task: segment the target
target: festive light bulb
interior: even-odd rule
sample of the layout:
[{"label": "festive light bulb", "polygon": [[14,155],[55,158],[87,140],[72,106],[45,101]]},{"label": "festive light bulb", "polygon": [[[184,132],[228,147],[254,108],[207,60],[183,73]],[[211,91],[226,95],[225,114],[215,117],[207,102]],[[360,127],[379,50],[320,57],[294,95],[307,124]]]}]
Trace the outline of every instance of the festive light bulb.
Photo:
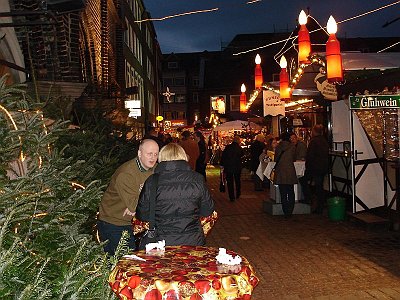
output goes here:
[{"label": "festive light bulb", "polygon": [[331,15],[328,20],[327,25],[327,30],[329,34],[336,34],[337,30],[337,24],[335,20],[332,15]]},{"label": "festive light bulb", "polygon": [[333,17],[331,15],[327,24],[327,30],[329,34],[328,40],[326,44],[326,60],[327,78],[329,83],[341,82],[343,79],[343,74],[342,59],[340,49],[340,43],[337,39],[335,34],[337,31],[337,25]]},{"label": "festive light bulb", "polygon": [[259,54],[257,54],[255,58],[256,67],[255,68],[255,89],[258,89],[262,87],[263,79],[262,69],[260,65],[261,63],[261,58]]},{"label": "festive light bulb", "polygon": [[305,12],[303,11],[305,10],[301,10],[300,14],[299,15],[299,24],[302,25],[306,25],[307,23],[307,16]]},{"label": "festive light bulb", "polygon": [[286,69],[287,65],[287,61],[285,57],[286,56],[281,56],[280,62],[280,66],[281,68]]},{"label": "festive light bulb", "polygon": [[303,63],[309,63],[308,56],[310,55],[311,51],[311,44],[310,39],[309,32],[306,26],[307,20],[307,16],[304,11],[305,10],[302,10],[299,15],[299,22],[300,26],[298,34],[298,45],[299,49],[298,54],[298,59],[299,65]]},{"label": "festive light bulb", "polygon": [[240,101],[240,112],[242,113],[246,113],[247,111],[247,98],[245,92],[246,92],[246,88],[244,84],[244,82],[241,86],[241,93],[239,103]]}]

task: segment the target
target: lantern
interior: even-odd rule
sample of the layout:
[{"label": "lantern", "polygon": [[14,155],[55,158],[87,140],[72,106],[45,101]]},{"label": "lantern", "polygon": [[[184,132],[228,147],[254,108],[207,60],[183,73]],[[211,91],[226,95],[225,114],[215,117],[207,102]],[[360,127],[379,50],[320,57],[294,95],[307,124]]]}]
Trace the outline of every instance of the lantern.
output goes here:
[{"label": "lantern", "polygon": [[299,64],[304,63],[308,63],[310,62],[308,58],[311,52],[311,46],[309,32],[307,28],[306,29],[307,17],[303,9],[300,13],[299,17],[299,21],[300,27],[298,34],[298,47],[299,45],[298,60]]},{"label": "lantern", "polygon": [[342,59],[340,51],[340,44],[336,37],[335,33],[337,32],[337,25],[333,17],[331,15],[327,24],[327,30],[329,34],[328,40],[326,44],[326,52],[327,74],[327,78],[329,83],[338,82],[342,82],[343,78]]},{"label": "lantern", "polygon": [[242,113],[246,113],[247,111],[246,104],[247,106],[247,100],[245,92],[246,92],[246,88],[244,84],[244,82],[241,86],[240,104],[240,112]]},{"label": "lantern", "polygon": [[287,99],[291,98],[290,97],[289,80],[288,73],[286,69],[287,65],[287,61],[285,57],[283,55],[280,60],[280,65],[281,69],[280,76],[280,96],[281,100]]},{"label": "lantern", "polygon": [[255,60],[256,65],[255,70],[255,89],[261,88],[262,87],[263,79],[262,69],[260,65],[261,63],[261,58],[259,54],[257,54]]}]

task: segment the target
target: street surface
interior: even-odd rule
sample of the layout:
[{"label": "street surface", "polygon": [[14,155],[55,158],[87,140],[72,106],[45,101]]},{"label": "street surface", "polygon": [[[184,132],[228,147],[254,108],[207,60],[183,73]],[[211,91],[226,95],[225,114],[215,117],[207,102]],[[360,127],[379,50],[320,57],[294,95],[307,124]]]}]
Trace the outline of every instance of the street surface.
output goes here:
[{"label": "street surface", "polygon": [[268,194],[268,190],[255,192],[253,182],[248,179],[242,180],[242,196],[234,202],[230,202],[227,193],[219,193],[219,169],[209,165],[207,172],[207,182],[214,199],[220,217],[207,239],[207,246],[220,247],[233,250],[246,257],[255,269],[260,282],[254,290],[252,300],[279,299],[400,299],[400,233],[378,229],[369,232],[363,227],[349,221],[335,222],[328,220],[326,208],[323,215],[295,215],[290,219],[286,219],[282,216],[273,216],[263,212],[262,203]]}]

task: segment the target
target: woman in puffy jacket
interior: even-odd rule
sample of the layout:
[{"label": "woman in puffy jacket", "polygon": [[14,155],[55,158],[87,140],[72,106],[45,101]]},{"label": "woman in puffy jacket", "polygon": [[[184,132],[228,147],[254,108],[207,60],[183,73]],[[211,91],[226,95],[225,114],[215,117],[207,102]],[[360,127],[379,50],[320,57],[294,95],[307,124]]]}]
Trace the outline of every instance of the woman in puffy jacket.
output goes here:
[{"label": "woman in puffy jacket", "polygon": [[[200,217],[206,217],[211,215],[214,210],[214,203],[202,175],[192,170],[187,161],[187,156],[183,148],[175,143],[170,143],[160,150],[158,159],[159,163],[155,169],[154,173],[158,175],[157,195],[155,205],[155,224],[157,240],[165,240],[166,246],[179,245],[205,245],[205,238],[200,221]],[[149,221],[150,197],[150,191],[154,182],[151,175],[146,182],[142,190],[136,211],[136,218],[142,221]]]}]

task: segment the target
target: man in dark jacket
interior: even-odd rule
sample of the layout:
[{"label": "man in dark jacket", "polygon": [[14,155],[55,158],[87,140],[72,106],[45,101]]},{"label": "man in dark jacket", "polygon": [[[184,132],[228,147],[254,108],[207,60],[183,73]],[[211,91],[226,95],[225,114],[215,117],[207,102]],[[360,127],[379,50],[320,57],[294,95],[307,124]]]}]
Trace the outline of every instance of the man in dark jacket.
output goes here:
[{"label": "man in dark jacket", "polygon": [[311,203],[311,197],[312,197],[309,184],[311,180],[314,182],[316,200],[317,204],[314,213],[322,214],[325,200],[324,197],[323,182],[329,168],[329,147],[328,143],[323,135],[324,129],[322,125],[318,124],[313,127],[312,134],[312,139],[311,139],[307,149],[305,167],[305,175],[299,179],[301,184],[306,203]]},{"label": "man in dark jacket", "polygon": [[[228,188],[228,192],[230,201],[234,201],[234,200],[239,198],[241,193],[241,184],[240,179],[242,166],[241,159],[244,154],[243,150],[240,145],[240,137],[237,135],[235,135],[231,144],[227,145],[224,150],[222,154],[220,165],[224,168],[224,171],[226,175],[226,179]],[[234,191],[234,182],[236,189],[236,198]]]},{"label": "man in dark jacket", "polygon": [[262,185],[263,183],[256,173],[257,170],[260,163],[260,159],[259,158],[261,154],[262,154],[265,147],[265,142],[264,144],[265,139],[263,135],[262,134],[258,134],[255,139],[250,146],[250,170],[251,172],[252,170],[255,187],[254,186],[255,191],[263,191]]}]

